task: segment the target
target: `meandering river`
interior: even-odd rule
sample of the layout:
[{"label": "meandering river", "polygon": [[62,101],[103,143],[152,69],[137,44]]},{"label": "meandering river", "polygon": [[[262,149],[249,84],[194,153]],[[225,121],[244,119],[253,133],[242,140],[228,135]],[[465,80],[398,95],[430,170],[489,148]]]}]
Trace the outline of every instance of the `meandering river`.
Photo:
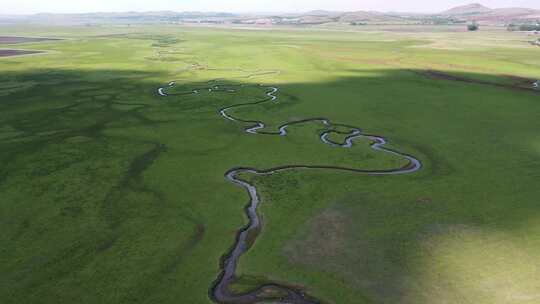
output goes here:
[{"label": "meandering river", "polygon": [[[320,117],[288,122],[280,126],[276,132],[263,130],[267,127],[263,121],[245,119],[234,116],[230,111],[237,108],[257,105],[269,102],[278,102],[279,87],[259,85],[266,90],[265,97],[257,101],[249,103],[240,103],[220,109],[218,112],[223,118],[236,123],[245,124],[245,133],[275,136],[288,136],[287,128],[292,125],[311,123],[320,123],[326,130],[319,136],[322,143],[338,148],[351,148],[357,139],[368,139],[371,143],[371,148],[382,153],[386,153],[402,158],[408,162],[405,166],[392,169],[370,170],[336,166],[318,166],[306,164],[287,164],[276,168],[260,169],[244,167],[233,168],[225,173],[225,178],[233,184],[246,190],[249,197],[249,203],[245,210],[249,223],[239,231],[231,250],[227,253],[221,262],[221,272],[210,290],[210,296],[215,302],[223,303],[247,304],[264,302],[302,304],[312,304],[319,303],[318,299],[313,298],[296,288],[276,283],[269,283],[258,287],[250,292],[238,294],[232,292],[230,286],[235,280],[236,270],[240,259],[250,248],[250,243],[262,232],[261,221],[257,209],[261,202],[256,186],[240,178],[240,174],[268,175],[289,170],[336,170],[347,171],[367,175],[387,175],[408,174],[418,171],[422,166],[421,162],[413,156],[386,148],[387,140],[383,137],[374,135],[364,134],[360,128],[344,124],[334,123],[329,119]],[[197,94],[204,89],[210,92],[227,92],[234,93],[240,85],[219,85],[212,81],[208,87],[193,89],[182,93],[168,94],[167,90],[174,86],[176,82],[171,82],[166,86],[158,89],[158,95],[165,97],[192,94]],[[343,143],[334,142],[328,138],[333,132],[346,136]],[[338,131],[338,127],[345,127],[351,130],[350,132]]]}]

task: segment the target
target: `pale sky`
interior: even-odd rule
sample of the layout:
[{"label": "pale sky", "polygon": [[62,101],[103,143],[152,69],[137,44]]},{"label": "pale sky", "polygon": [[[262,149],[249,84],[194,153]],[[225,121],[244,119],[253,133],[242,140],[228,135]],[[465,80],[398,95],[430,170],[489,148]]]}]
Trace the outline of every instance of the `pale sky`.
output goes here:
[{"label": "pale sky", "polygon": [[259,12],[302,12],[319,9],[344,11],[365,10],[416,12],[438,12],[459,5],[468,4],[472,2],[479,2],[484,5],[492,8],[503,7],[519,7],[540,8],[540,0],[464,0],[338,0],[0,0],[0,14],[25,14],[45,12],[56,13],[109,12],[170,10],[179,11]]}]

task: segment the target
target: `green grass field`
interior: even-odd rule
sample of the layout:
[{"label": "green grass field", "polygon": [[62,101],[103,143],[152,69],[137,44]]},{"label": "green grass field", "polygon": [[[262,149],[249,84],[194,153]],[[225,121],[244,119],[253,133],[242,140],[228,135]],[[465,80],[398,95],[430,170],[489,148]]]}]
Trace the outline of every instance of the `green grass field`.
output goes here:
[{"label": "green grass field", "polygon": [[[540,304],[540,92],[529,88],[540,76],[540,48],[528,44],[528,34],[491,29],[471,33],[432,28],[350,30],[329,28],[260,30],[163,26],[103,27],[0,27],[0,36],[50,37],[64,40],[0,45],[1,48],[46,51],[37,55],[0,57],[0,274],[0,302],[7,304],[47,303],[213,303],[208,293],[220,272],[220,258],[230,250],[238,230],[248,222],[243,209],[249,201],[246,193],[223,178],[226,171],[239,166],[265,169],[288,164],[312,164],[374,169],[400,167],[404,160],[371,150],[367,141],[357,141],[354,149],[336,149],[320,143],[321,126],[315,123],[290,127],[287,138],[245,134],[244,125],[224,120],[217,111],[225,106],[264,99],[266,91],[255,84],[279,86],[279,103],[234,109],[236,116],[265,121],[270,132],[285,122],[317,117],[360,127],[367,133],[387,137],[390,147],[421,159],[424,168],[416,173],[396,176],[369,176],[330,170],[293,170],[266,176],[243,176],[259,188],[263,228],[253,247],[240,260],[234,291],[244,293],[270,281],[297,287],[323,303],[480,304]],[[203,87],[216,78],[218,84],[247,85],[234,92],[202,92],[188,95],[171,95]],[[175,81],[166,98],[159,97],[157,89]]]}]

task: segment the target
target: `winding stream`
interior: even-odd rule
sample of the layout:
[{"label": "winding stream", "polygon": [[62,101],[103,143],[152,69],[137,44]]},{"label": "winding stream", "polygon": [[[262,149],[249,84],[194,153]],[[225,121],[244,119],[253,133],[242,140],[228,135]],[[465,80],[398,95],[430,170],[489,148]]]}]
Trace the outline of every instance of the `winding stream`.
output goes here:
[{"label": "winding stream", "polygon": [[[313,298],[296,288],[282,284],[274,283],[265,284],[247,293],[237,294],[231,292],[230,285],[236,280],[235,273],[241,256],[248,251],[254,241],[261,231],[261,221],[257,211],[260,201],[256,186],[238,177],[244,173],[259,175],[269,175],[283,171],[304,169],[331,170],[339,170],[368,175],[392,175],[412,173],[422,168],[421,161],[412,156],[386,148],[387,140],[380,136],[364,134],[360,128],[342,124],[332,123],[328,118],[313,118],[296,121],[288,122],[279,127],[277,132],[262,131],[266,126],[263,121],[241,119],[228,112],[236,108],[256,105],[268,102],[277,102],[277,94],[279,90],[277,87],[259,85],[267,90],[264,98],[254,102],[237,104],[220,109],[219,114],[227,120],[247,125],[245,132],[252,134],[279,136],[288,136],[287,128],[292,125],[311,123],[321,123],[326,130],[319,136],[322,143],[339,148],[351,148],[357,139],[367,139],[371,142],[370,147],[374,150],[400,157],[408,161],[404,167],[382,170],[366,170],[336,166],[322,166],[293,164],[262,170],[254,168],[243,167],[233,168],[225,173],[225,178],[232,183],[246,190],[249,196],[249,204],[245,210],[249,223],[238,232],[235,242],[228,254],[221,260],[221,272],[210,290],[210,296],[215,302],[222,303],[248,304],[269,301],[275,303],[310,304],[320,303],[317,299]],[[158,89],[158,95],[163,96],[173,96],[195,94],[203,90],[235,93],[235,88],[244,85],[212,85],[208,87],[195,89],[182,93],[168,94],[167,89],[174,86],[176,82],[171,82],[166,86]],[[343,143],[338,143],[328,139],[332,133],[340,134],[346,136]],[[337,131],[338,127],[350,128],[350,132]]]}]

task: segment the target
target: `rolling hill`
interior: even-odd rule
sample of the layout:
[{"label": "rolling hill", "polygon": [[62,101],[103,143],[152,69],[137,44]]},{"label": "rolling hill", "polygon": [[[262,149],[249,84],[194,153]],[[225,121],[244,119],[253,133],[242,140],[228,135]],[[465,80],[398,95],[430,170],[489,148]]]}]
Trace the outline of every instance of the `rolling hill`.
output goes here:
[{"label": "rolling hill", "polygon": [[508,8],[500,8],[492,9],[477,3],[455,7],[440,13],[441,15],[469,21],[474,20],[486,23],[503,23],[525,21],[532,21],[540,19],[540,10],[525,8],[514,7]]}]

